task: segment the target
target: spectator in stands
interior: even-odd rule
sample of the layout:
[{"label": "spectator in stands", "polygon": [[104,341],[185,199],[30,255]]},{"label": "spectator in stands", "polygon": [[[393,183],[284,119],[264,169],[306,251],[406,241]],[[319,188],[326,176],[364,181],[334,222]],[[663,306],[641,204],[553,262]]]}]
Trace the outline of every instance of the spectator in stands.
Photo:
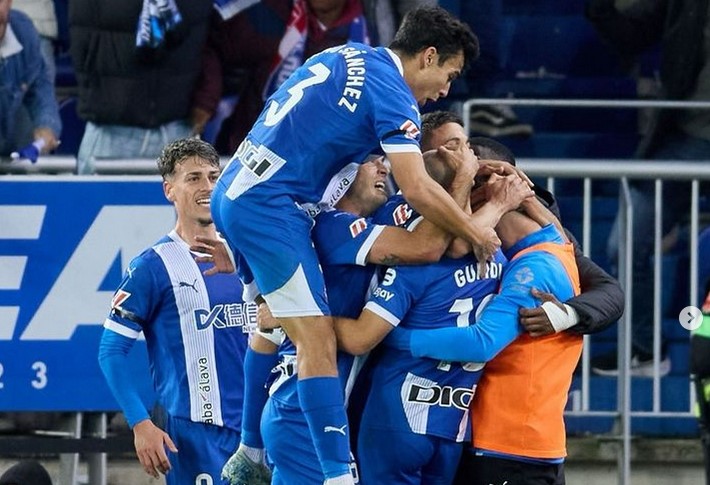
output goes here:
[{"label": "spectator in stands", "polygon": [[55,81],[56,73],[55,53],[54,44],[58,36],[58,27],[54,4],[53,0],[13,0],[14,8],[26,14],[32,20],[34,25],[40,36],[40,49],[46,64],[47,75],[53,85]]},{"label": "spectator in stands", "polygon": [[218,151],[231,155],[242,141],[264,107],[264,102],[293,71],[312,55],[325,49],[350,41],[370,43],[361,0],[264,0],[242,11],[232,11],[233,16],[225,20],[215,14],[203,57],[201,75],[194,94],[192,110],[193,133],[202,133],[207,122],[216,114],[221,96],[238,95],[236,105],[223,124],[220,135],[215,142]]},{"label": "spectator in stands", "polygon": [[52,485],[52,481],[50,476],[46,469],[38,462],[33,460],[24,460],[12,466],[0,476],[0,485]]},{"label": "spectator in stands", "polygon": [[[460,18],[469,24],[479,37],[481,45],[481,55],[472,67],[454,88],[453,96],[465,98],[494,98],[502,95],[497,89],[497,84],[504,79],[505,64],[508,55],[506,51],[503,16],[503,2],[499,0],[460,1]],[[520,121],[510,106],[498,104],[492,105],[477,105],[471,111],[469,120],[471,132],[489,137],[516,136],[531,136],[534,128],[529,124]],[[455,103],[452,107],[457,108],[461,103]]]},{"label": "spectator in stands", "polygon": [[[620,11],[613,0],[590,0],[587,6],[587,16],[601,35],[615,46],[626,60],[632,60],[639,54],[660,42],[661,48],[660,87],[662,98],[669,100],[710,101],[710,18],[706,1],[694,0],[665,0],[636,2],[627,11]],[[633,223],[633,262],[634,280],[632,300],[632,375],[651,376],[653,368],[653,282],[653,268],[651,259],[654,247],[654,181],[632,181],[631,196],[634,210]],[[710,110],[656,110],[649,124],[649,128],[637,150],[637,157],[643,159],[676,160],[706,162],[710,159]],[[688,213],[690,206],[689,183],[676,181],[664,182],[663,219],[663,233],[667,234]],[[617,353],[613,352],[594,359],[592,368],[595,372],[605,375],[617,375]],[[609,241],[609,253],[612,258],[616,258],[619,239],[618,219]],[[660,369],[662,376],[670,371],[671,361],[666,357],[663,342]]]},{"label": "spectator in stands", "polygon": [[392,41],[397,30],[403,18],[409,11],[419,7],[434,6],[438,5],[438,0],[363,0],[363,4],[373,45],[386,46]]},{"label": "spectator in stands", "polygon": [[[142,10],[150,10],[155,0],[76,0],[69,3],[70,50],[77,76],[79,96],[78,103],[79,116],[88,121],[78,154],[78,173],[85,174],[95,172],[94,160],[100,158],[157,157],[165,143],[190,135],[190,97],[199,73],[201,55],[207,32],[213,2],[205,0],[178,0],[166,4],[176,6],[177,10],[161,11],[164,16],[157,19],[141,18],[139,37],[136,30]],[[160,30],[152,33],[143,28],[147,25],[157,26]]]},{"label": "spectator in stands", "polygon": [[[217,235],[210,213],[210,195],[220,172],[219,155],[208,143],[196,139],[180,139],[166,146],[158,161],[166,198],[175,206],[177,217],[175,229],[131,261],[126,274],[113,298],[99,348],[99,362],[108,384],[134,433],[136,452],[145,472],[157,478],[159,473],[166,474],[167,485],[206,483],[220,483],[221,467],[240,443],[244,365],[249,323],[255,324],[256,306],[244,303],[241,297],[242,288],[236,273],[213,275],[189,248],[199,235],[215,240]],[[153,423],[125,363],[129,358],[129,351],[141,333],[145,334],[151,371],[159,402],[166,412],[165,432]]]},{"label": "spectator in stands", "polygon": [[47,153],[58,146],[61,129],[61,122],[52,84],[49,79],[40,49],[39,36],[30,19],[24,14],[15,10],[11,10],[12,0],[0,0],[0,87],[0,156],[8,156],[14,152],[19,153],[19,158],[28,158],[35,162],[39,153]]}]

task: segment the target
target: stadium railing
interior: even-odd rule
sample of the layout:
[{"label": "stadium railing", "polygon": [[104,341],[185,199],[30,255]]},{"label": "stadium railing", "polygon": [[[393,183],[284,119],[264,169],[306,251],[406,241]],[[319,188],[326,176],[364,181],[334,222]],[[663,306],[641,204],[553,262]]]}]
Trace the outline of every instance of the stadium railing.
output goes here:
[{"label": "stadium railing", "polygon": [[[601,411],[590,409],[590,336],[585,336],[582,364],[582,379],[579,402],[574,410],[565,412],[567,416],[611,416],[615,419],[614,438],[618,440],[618,482],[625,485],[631,483],[631,418],[694,418],[695,388],[688,383],[689,405],[687,411],[673,412],[661,410],[661,377],[660,373],[663,272],[662,244],[663,182],[667,180],[685,180],[691,183],[691,206],[689,230],[689,262],[687,302],[688,306],[698,306],[698,248],[700,195],[700,181],[710,182],[710,159],[707,164],[674,160],[645,160],[543,159],[537,158],[533,160],[520,160],[520,167],[531,176],[547,177],[548,189],[554,193],[555,179],[574,178],[583,180],[582,209],[582,232],[581,245],[586,256],[590,256],[592,235],[592,180],[616,179],[620,182],[619,199],[620,221],[618,267],[618,278],[625,292],[625,311],[618,327],[619,377],[617,381],[617,405],[614,411]],[[631,230],[634,212],[629,192],[629,182],[633,179],[655,180],[655,211],[653,268],[654,276],[653,320],[654,349],[651,411],[631,410],[631,323],[633,319],[631,296],[634,280],[632,260],[633,235]],[[710,109],[710,101],[696,101],[569,99],[489,99],[479,98],[466,100],[462,105],[462,117],[467,134],[469,130],[471,111],[478,105],[504,105],[524,107],[665,109]]]},{"label": "stadium railing", "polygon": [[[655,227],[654,282],[654,375],[652,379],[652,405],[650,411],[631,410],[631,377],[630,371],[631,351],[630,335],[632,318],[630,294],[634,283],[631,261],[633,207],[628,192],[629,179],[655,179],[656,187],[655,205],[657,214],[662,214],[662,192],[664,180],[686,180],[691,182],[690,245],[687,300],[688,305],[697,305],[698,240],[700,211],[700,183],[710,181],[710,165],[677,161],[562,159],[519,159],[520,165],[531,177],[546,177],[548,187],[553,193],[558,179],[582,181],[581,208],[582,219],[580,240],[584,253],[589,256],[594,227],[592,181],[611,180],[620,182],[619,206],[622,210],[622,226],[618,265],[620,281],[626,292],[626,310],[618,327],[620,373],[616,383],[617,397],[615,409],[599,410],[590,405],[590,341],[586,336],[580,389],[569,399],[575,403],[565,414],[570,417],[606,417],[614,419],[615,425],[608,438],[618,443],[617,455],[620,484],[630,484],[631,460],[632,418],[674,419],[679,417],[693,418],[694,387],[688,385],[688,410],[665,412],[661,405],[661,379],[659,371],[661,315],[661,295],[663,290],[661,218],[657,217]],[[106,415],[76,414],[73,423],[67,429],[72,440],[36,441],[32,443],[18,441],[15,445],[23,449],[67,454],[72,461],[66,468],[72,480],[61,483],[76,483],[76,463],[80,452],[94,451],[90,483],[104,485],[106,478],[106,452],[131,450],[130,441],[111,441],[106,439]],[[710,103],[601,100],[573,100],[477,99],[463,103],[463,119],[467,120],[472,107],[478,104],[497,104],[585,107],[617,107],[710,108]],[[75,172],[76,160],[72,157],[50,157],[42,157],[37,164],[0,162],[0,174],[7,174],[7,180],[21,174],[69,174]],[[136,175],[157,174],[154,160],[99,160],[96,165],[99,177],[76,177],[80,179],[111,179],[110,175]],[[83,419],[90,419],[84,430],[92,434],[87,438],[82,431]],[[97,322],[103,320],[104,315],[96,315]]]}]

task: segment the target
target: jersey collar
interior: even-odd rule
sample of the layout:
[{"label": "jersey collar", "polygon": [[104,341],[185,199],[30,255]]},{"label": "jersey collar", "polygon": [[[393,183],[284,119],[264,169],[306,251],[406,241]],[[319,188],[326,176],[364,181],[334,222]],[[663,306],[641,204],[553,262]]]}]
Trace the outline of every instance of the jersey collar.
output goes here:
[{"label": "jersey collar", "polygon": [[404,77],[403,66],[400,58],[389,48],[385,48],[386,53],[387,52],[394,62],[401,76]]}]

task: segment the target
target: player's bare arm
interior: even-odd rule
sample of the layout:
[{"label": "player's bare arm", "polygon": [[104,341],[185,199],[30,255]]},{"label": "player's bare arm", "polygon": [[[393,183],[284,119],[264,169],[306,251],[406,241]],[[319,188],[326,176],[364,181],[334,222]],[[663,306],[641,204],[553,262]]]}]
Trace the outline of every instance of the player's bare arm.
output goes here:
[{"label": "player's bare arm", "polygon": [[[390,266],[401,264],[424,264],[438,261],[448,248],[453,235],[432,222],[424,219],[411,231],[392,226],[386,227],[373,245],[368,255],[368,262]],[[469,195],[478,167],[475,156],[471,150],[466,147],[455,147],[451,149],[442,147],[438,150],[425,154],[425,156],[438,156],[443,163],[441,169],[448,169],[449,174],[453,174],[453,180],[439,180],[449,187],[448,192],[460,207],[465,210],[469,208]],[[442,178],[452,178],[446,175],[442,173]]]},{"label": "player's bare arm", "polygon": [[525,200],[522,206],[528,216],[536,222],[542,227],[549,224],[554,224],[565,241],[565,242],[569,242],[564,229],[557,218],[536,196],[527,200]]},{"label": "player's bare arm", "polygon": [[493,173],[503,176],[512,175],[516,175],[522,179],[529,187],[533,187],[534,185],[530,178],[519,168],[505,161],[486,159],[479,159],[479,170],[478,175],[489,175]]},{"label": "player's bare arm", "polygon": [[341,317],[334,317],[334,325],[339,348],[344,351],[353,355],[361,355],[367,353],[383,340],[388,333],[394,328],[391,324],[370,310],[363,309],[358,319],[353,319]]},{"label": "player's bare arm", "polygon": [[424,167],[423,160],[419,153],[393,153],[387,155],[391,163],[392,173],[406,200],[426,219],[434,221],[443,228],[464,239],[471,242],[478,260],[489,261],[500,246],[500,241],[492,227],[478,227],[444,189],[428,176]]},{"label": "player's bare arm", "polygon": [[[517,209],[524,202],[534,198],[534,194],[527,182],[516,174],[510,174],[503,177],[496,177],[492,182],[472,191],[470,195],[471,204],[474,210],[471,217],[475,224],[482,226],[488,226],[495,227],[503,215],[509,211]],[[470,252],[470,246],[463,244],[461,240],[456,240],[454,245],[449,248],[448,254],[452,257],[460,257]]]}]

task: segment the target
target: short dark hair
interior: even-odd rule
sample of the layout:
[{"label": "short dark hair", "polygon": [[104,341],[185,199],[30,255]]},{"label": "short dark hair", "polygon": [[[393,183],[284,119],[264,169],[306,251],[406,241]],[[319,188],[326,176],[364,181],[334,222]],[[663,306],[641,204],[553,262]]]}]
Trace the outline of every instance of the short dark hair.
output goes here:
[{"label": "short dark hair", "polygon": [[448,189],[455,176],[455,172],[453,168],[447,164],[436,149],[432,149],[423,153],[423,158],[426,171],[432,179],[444,188]]},{"label": "short dark hair", "polygon": [[464,58],[464,65],[468,65],[477,59],[480,54],[479,41],[468,25],[459,20],[446,10],[438,7],[424,7],[411,10],[404,18],[402,23],[389,47],[408,56],[413,56],[429,47],[435,47],[439,55],[439,66],[462,51]]},{"label": "short dark hair", "polygon": [[507,162],[515,166],[516,162],[514,155],[510,149],[501,143],[493,139],[485,137],[473,137],[469,139],[469,144],[478,158],[483,159],[499,160]]},{"label": "short dark hair", "polygon": [[447,123],[454,123],[463,127],[463,120],[459,115],[453,112],[440,110],[424,114],[421,119],[421,139],[420,146],[424,147],[429,145],[430,139],[434,130],[435,130]]},{"label": "short dark hair", "polygon": [[206,142],[196,138],[184,138],[173,141],[164,147],[157,161],[158,168],[164,180],[174,174],[176,165],[181,163],[192,156],[197,157],[207,162],[213,166],[219,168],[220,164],[219,155],[212,145]]}]

